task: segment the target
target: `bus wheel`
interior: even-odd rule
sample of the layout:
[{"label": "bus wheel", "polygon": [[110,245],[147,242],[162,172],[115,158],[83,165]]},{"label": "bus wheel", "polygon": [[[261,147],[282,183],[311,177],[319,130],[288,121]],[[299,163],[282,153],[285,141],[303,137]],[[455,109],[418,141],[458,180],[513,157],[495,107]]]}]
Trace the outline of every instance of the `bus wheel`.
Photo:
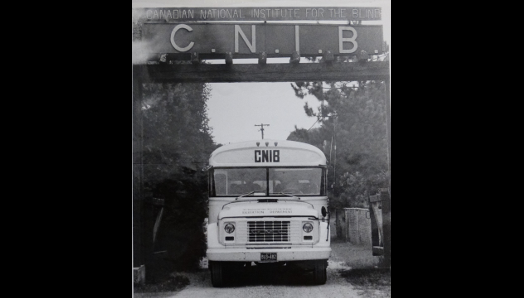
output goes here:
[{"label": "bus wheel", "polygon": [[326,270],[327,264],[326,260],[316,260],[315,263],[313,273],[314,280],[314,284],[321,285],[325,284],[327,279],[327,274]]},{"label": "bus wheel", "polygon": [[213,287],[223,287],[225,284],[225,272],[224,267],[225,267],[223,262],[211,261],[210,262],[211,276],[211,280]]}]

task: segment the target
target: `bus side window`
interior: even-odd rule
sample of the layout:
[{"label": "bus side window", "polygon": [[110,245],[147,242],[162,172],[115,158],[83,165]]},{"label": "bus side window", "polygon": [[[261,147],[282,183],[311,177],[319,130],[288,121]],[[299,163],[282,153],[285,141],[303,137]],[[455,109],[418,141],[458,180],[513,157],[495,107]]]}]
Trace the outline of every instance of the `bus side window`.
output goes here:
[{"label": "bus side window", "polygon": [[215,185],[216,195],[222,195],[226,194],[226,175],[224,174],[215,174]]}]

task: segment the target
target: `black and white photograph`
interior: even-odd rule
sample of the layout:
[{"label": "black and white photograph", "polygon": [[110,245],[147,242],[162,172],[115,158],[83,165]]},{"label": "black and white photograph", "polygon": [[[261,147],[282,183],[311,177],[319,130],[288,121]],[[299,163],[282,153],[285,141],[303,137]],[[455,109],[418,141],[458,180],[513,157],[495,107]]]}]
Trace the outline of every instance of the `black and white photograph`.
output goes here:
[{"label": "black and white photograph", "polygon": [[337,297],[352,298],[391,297],[391,0],[306,0],[302,1],[132,0],[132,297],[154,297],[198,298],[203,297]]}]

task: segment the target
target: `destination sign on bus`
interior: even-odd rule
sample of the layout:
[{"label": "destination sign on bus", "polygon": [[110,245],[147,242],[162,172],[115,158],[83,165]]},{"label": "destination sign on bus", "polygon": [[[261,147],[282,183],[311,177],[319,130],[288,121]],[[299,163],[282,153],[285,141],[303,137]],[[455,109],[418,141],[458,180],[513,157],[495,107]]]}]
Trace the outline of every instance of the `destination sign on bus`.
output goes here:
[{"label": "destination sign on bus", "polygon": [[273,162],[280,162],[280,150],[256,150],[254,151],[255,155],[255,161],[256,163]]},{"label": "destination sign on bus", "polygon": [[181,8],[175,7],[165,7],[163,8],[136,8],[135,11],[139,18],[149,21],[162,21],[175,22],[198,21],[275,21],[284,20],[288,21],[299,20],[367,20],[381,20],[381,7],[208,7]]},{"label": "destination sign on bus", "polygon": [[381,54],[383,45],[382,26],[378,25],[327,25],[263,24],[256,25],[250,24],[193,24],[145,23],[143,27],[143,41],[147,42],[149,52],[154,53],[224,53],[228,52],[239,54],[255,56],[264,51],[269,57],[288,56],[296,51],[303,56],[310,55],[321,55],[329,50],[336,55],[355,54],[363,50],[370,54]]}]

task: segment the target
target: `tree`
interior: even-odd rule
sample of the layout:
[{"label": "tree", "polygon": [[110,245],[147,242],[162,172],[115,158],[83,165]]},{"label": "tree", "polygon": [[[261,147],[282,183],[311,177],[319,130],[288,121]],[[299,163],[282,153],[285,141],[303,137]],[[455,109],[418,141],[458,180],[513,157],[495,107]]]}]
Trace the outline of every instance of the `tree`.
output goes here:
[{"label": "tree", "polygon": [[312,95],[321,102],[320,107],[315,111],[306,103],[303,108],[308,116],[317,118],[322,127],[307,131],[303,129],[296,128],[287,139],[309,143],[318,147],[327,155],[329,163],[329,173],[328,180],[334,198],[331,202],[333,207],[367,207],[367,196],[376,193],[378,188],[387,187],[388,177],[386,119],[385,96],[385,84],[380,81],[366,81],[362,82],[297,82],[291,84],[297,97],[302,98]]},{"label": "tree", "polygon": [[[155,239],[153,251],[167,251],[167,255],[151,264],[148,269],[148,275],[154,274],[153,280],[175,270],[189,270],[198,268],[198,260],[204,256],[206,247],[202,224],[207,216],[207,172],[201,170],[206,166],[210,153],[217,147],[212,140],[211,129],[208,125],[207,105],[210,89],[207,84],[155,83],[143,83],[142,112],[142,131],[138,132],[142,137],[143,146],[143,170],[144,202],[150,202],[154,199],[164,199],[164,212]],[[148,239],[152,239],[153,235],[152,227],[160,211],[160,207],[146,207],[152,210],[144,220],[148,221],[147,227]]]},{"label": "tree", "polygon": [[[140,78],[141,84],[140,112],[134,121],[141,121],[140,125],[136,125],[134,140],[140,140],[142,152],[133,153],[142,157],[140,170],[142,179],[142,187],[140,194],[141,226],[144,233],[140,245],[145,247],[148,277],[149,281],[153,281],[174,271],[196,269],[200,258],[205,255],[205,238],[202,225],[207,214],[207,172],[201,170],[206,166],[211,152],[218,147],[212,140],[211,129],[208,124],[207,105],[210,89],[207,84],[195,83],[151,83],[146,74]],[[133,64],[145,64],[151,58],[148,52],[148,44],[142,41],[142,30],[144,19],[139,19],[137,14],[133,14]],[[167,251],[161,258],[152,255],[151,249],[156,252]],[[158,227],[154,243],[150,247],[154,232],[154,227]],[[156,225],[161,209],[163,209],[160,225]],[[152,202],[164,201],[163,208]],[[168,61],[168,63],[190,63],[187,61]]]}]

